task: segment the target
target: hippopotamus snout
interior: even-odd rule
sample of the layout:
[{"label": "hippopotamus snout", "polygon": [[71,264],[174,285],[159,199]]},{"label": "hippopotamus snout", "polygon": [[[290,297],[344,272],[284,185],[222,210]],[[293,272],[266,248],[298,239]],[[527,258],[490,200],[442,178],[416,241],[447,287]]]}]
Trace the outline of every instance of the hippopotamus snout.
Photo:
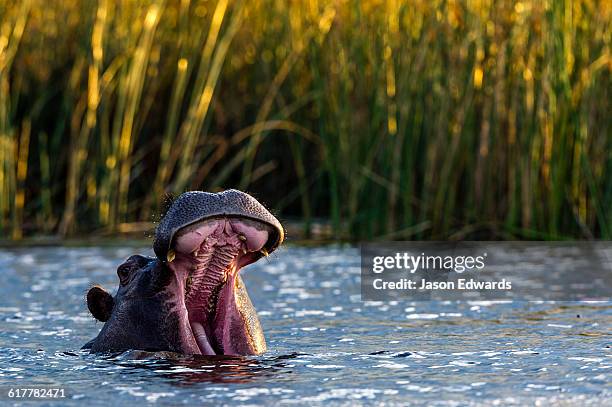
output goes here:
[{"label": "hippopotamus snout", "polygon": [[87,296],[88,306],[93,316],[106,323],[97,337],[86,345],[92,352],[137,349],[160,351],[166,350],[189,354],[227,354],[238,355],[259,354],[265,351],[266,344],[258,318],[239,273],[241,268],[274,251],[284,240],[284,231],[279,221],[256,200],[248,194],[233,189],[221,193],[187,192],[177,198],[157,227],[154,243],[156,258],[134,255],[118,267],[119,289],[114,297],[99,286],[92,287]]}]

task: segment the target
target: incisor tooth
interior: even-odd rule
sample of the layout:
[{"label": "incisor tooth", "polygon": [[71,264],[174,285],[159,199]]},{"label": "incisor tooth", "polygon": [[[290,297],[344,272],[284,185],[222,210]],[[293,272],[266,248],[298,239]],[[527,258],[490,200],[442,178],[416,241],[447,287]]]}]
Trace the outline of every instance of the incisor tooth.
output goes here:
[{"label": "incisor tooth", "polygon": [[244,241],[248,240],[247,239],[244,235],[240,234],[239,233],[238,237],[240,240]]}]

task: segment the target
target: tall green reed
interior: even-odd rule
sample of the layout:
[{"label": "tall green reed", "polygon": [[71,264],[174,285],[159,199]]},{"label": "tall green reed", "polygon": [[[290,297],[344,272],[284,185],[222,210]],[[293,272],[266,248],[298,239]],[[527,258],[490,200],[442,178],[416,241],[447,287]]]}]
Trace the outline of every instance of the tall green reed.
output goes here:
[{"label": "tall green reed", "polygon": [[282,215],[303,217],[307,234],[315,217],[329,219],[335,236],[342,238],[416,239],[513,238],[555,239],[569,237],[610,238],[612,231],[612,159],[610,115],[612,8],[604,1],[498,1],[474,0],[321,2],[157,0],[145,2],[32,0],[0,3],[0,227],[4,236],[15,238],[38,232],[66,235],[94,230],[130,231],[138,221],[150,221],[163,195],[195,188],[213,190],[237,185],[260,196]]}]

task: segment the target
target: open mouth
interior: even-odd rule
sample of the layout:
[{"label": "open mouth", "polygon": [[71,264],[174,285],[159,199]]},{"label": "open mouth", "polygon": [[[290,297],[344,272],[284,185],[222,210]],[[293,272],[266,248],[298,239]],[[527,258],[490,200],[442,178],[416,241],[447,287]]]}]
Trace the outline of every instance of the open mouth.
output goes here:
[{"label": "open mouth", "polygon": [[170,267],[179,278],[184,294],[184,302],[190,327],[201,354],[212,355],[224,353],[222,322],[228,311],[235,308],[235,291],[240,282],[238,275],[241,268],[268,254],[266,249],[270,236],[274,233],[272,227],[262,222],[240,217],[221,217],[209,219],[184,227],[174,236],[172,248],[167,255]]}]

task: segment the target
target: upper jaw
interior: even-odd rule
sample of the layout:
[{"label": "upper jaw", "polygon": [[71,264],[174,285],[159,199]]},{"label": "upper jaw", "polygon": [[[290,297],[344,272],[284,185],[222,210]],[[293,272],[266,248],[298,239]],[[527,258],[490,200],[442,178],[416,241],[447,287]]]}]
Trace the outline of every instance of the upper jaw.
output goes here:
[{"label": "upper jaw", "polygon": [[[269,230],[267,241],[262,247],[267,253],[271,253],[283,242],[285,233],[281,224],[264,206],[251,196],[243,192],[235,190],[228,190],[218,193],[211,193],[200,191],[194,191],[183,193],[174,201],[160,222],[156,229],[153,247],[157,257],[163,262],[172,261],[173,253],[173,246],[176,242],[176,236],[184,229],[198,223],[216,218],[220,218],[250,220],[267,226]],[[257,260],[261,255],[255,254],[253,261]]]}]

